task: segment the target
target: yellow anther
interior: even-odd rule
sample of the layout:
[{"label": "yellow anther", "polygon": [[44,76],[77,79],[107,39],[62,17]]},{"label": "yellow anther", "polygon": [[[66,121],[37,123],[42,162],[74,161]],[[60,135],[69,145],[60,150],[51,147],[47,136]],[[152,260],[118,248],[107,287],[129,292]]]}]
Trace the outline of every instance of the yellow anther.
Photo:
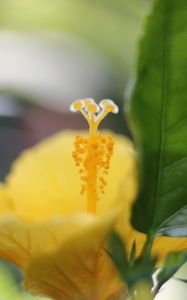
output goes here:
[{"label": "yellow anther", "polygon": [[75,112],[82,109],[84,106],[84,102],[81,100],[77,100],[75,101],[71,104],[70,109],[72,112]]},{"label": "yellow anther", "polygon": [[71,106],[71,110],[75,111],[79,110],[83,115],[86,119],[89,125],[90,129],[88,137],[82,137],[79,135],[76,136],[74,144],[74,150],[72,154],[74,159],[75,163],[79,170],[83,184],[81,188],[81,195],[86,193],[87,197],[87,209],[89,212],[96,213],[96,204],[99,198],[99,190],[101,194],[104,192],[104,188],[107,183],[105,177],[108,173],[110,167],[110,163],[111,157],[113,153],[114,143],[111,135],[99,135],[98,130],[97,130],[100,123],[108,113],[112,112],[117,114],[118,108],[115,103],[111,100],[106,99],[101,101],[98,106],[93,99],[87,98],[88,99],[75,101]]},{"label": "yellow anther", "polygon": [[87,107],[87,111],[90,113],[95,113],[99,112],[99,107],[95,104],[89,104]]},{"label": "yellow anther", "polygon": [[100,102],[100,106],[104,108],[107,112],[118,113],[119,110],[118,107],[112,100],[108,99],[105,99]]},{"label": "yellow anther", "polygon": [[87,106],[91,104],[94,104],[96,102],[91,98],[87,98],[83,100],[85,106]]},{"label": "yellow anther", "polygon": [[106,143],[106,138],[104,137],[102,137],[101,140],[102,143]]},{"label": "yellow anther", "polygon": [[115,113],[115,107],[113,105],[109,104],[107,105],[106,106],[106,110],[109,112],[111,112]]}]

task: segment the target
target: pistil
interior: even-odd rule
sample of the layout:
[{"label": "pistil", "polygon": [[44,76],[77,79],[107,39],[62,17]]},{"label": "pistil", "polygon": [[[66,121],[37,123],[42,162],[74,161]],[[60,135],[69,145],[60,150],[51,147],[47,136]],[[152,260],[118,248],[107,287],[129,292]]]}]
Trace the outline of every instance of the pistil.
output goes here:
[{"label": "pistil", "polygon": [[80,111],[87,121],[89,126],[89,133],[88,137],[84,137],[79,135],[76,136],[74,144],[74,150],[72,155],[75,161],[76,166],[78,167],[82,182],[81,194],[83,195],[85,192],[87,199],[87,211],[95,214],[100,193],[104,193],[104,189],[107,183],[105,179],[106,176],[110,167],[110,162],[113,151],[114,144],[113,139],[111,135],[101,135],[98,131],[98,127],[103,119],[105,118],[108,113],[118,113],[118,108],[115,103],[111,100],[107,99],[103,100],[97,105],[94,100],[89,98],[90,99],[78,100],[73,102],[70,108],[72,112]]}]

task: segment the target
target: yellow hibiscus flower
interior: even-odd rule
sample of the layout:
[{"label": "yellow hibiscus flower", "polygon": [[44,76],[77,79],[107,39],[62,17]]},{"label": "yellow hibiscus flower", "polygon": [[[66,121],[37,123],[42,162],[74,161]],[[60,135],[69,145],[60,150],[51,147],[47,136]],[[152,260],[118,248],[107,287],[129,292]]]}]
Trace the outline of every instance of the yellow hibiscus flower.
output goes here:
[{"label": "yellow hibiscus flower", "polygon": [[[85,133],[75,136],[75,132],[69,131],[60,133],[30,149],[25,151],[15,162],[5,184],[0,186],[1,201],[0,214],[0,257],[8,260],[15,264],[23,270],[25,278],[24,286],[34,294],[38,295],[47,296],[55,300],[122,300],[127,293],[127,289],[120,279],[118,273],[106,251],[106,238],[111,229],[115,228],[126,242],[127,248],[131,248],[135,239],[139,254],[145,241],[145,236],[137,232],[131,227],[129,222],[131,205],[137,190],[135,159],[135,154],[132,144],[127,138],[107,132],[101,135],[98,132],[98,127],[103,118],[110,112],[117,113],[117,106],[110,100],[104,100],[100,103],[100,107],[91,99],[75,101],[70,109],[75,110],[80,110],[90,125],[90,131],[88,137]],[[156,253],[162,255],[165,245],[158,238],[155,244]],[[172,243],[165,252],[176,248],[176,243],[176,239],[167,239]],[[186,245],[177,244],[181,248]],[[180,239],[181,244],[184,239]]]}]

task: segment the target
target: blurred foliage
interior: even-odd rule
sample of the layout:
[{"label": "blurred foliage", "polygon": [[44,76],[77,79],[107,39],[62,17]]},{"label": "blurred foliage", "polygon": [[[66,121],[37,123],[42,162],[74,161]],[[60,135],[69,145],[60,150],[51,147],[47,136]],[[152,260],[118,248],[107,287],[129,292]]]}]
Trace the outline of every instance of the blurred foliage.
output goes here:
[{"label": "blurred foliage", "polygon": [[135,244],[133,244],[131,253],[130,258],[128,256],[124,242],[123,242],[118,234],[114,232],[112,232],[109,237],[109,242],[110,250],[109,254],[111,257],[114,263],[117,267],[119,270],[122,280],[131,288],[138,282],[142,280],[144,280],[147,282],[152,283],[152,276],[155,269],[156,258],[151,258],[150,260],[150,257],[145,255],[147,249],[146,249],[148,244],[146,242],[144,250],[141,256],[137,257],[136,258],[135,248]]},{"label": "blurred foliage", "polygon": [[[169,253],[166,257],[161,267],[155,275],[154,274],[157,267],[160,263],[156,257],[151,257],[150,249],[150,243],[148,239],[146,242],[144,248],[142,252],[138,257],[136,256],[135,243],[133,244],[131,253],[130,258],[127,253],[126,246],[118,234],[112,231],[109,237],[109,244],[110,250],[108,253],[112,259],[114,263],[118,269],[122,280],[128,285],[130,292],[132,292],[132,299],[151,299],[159,293],[161,288],[177,271],[187,260],[187,250]],[[186,277],[186,270],[184,275],[181,274],[176,277],[179,281],[187,282]],[[143,287],[141,288],[140,284],[144,282],[147,287],[146,293]],[[141,297],[141,293],[145,293],[145,297]],[[140,289],[138,289],[137,285],[140,285]],[[154,282],[153,277],[157,278]]]},{"label": "blurred foliage", "polygon": [[93,51],[96,50],[113,69],[115,76],[115,87],[113,92],[107,96],[114,99],[119,103],[120,108],[120,112],[112,121],[114,127],[117,132],[129,134],[129,131],[125,128],[124,123],[123,109],[122,105],[125,83],[128,81],[129,75],[132,71],[134,60],[137,40],[143,28],[143,23],[144,17],[149,11],[152,5],[153,0],[93,0],[7,0],[2,0],[0,3],[0,29],[23,31],[39,34],[49,33],[63,33],[62,37],[71,36],[77,38],[78,42],[77,47],[80,42],[90,45]]},{"label": "blurred foliage", "polygon": [[44,298],[38,297],[33,296],[28,293],[22,289],[20,281],[20,276],[21,276],[19,272],[16,268],[11,265],[10,265],[3,261],[0,261],[0,299],[5,300],[44,300]]},{"label": "blurred foliage", "polygon": [[145,16],[149,10],[152,0],[100,0],[65,0],[61,1],[57,0],[2,0],[0,3],[0,27],[7,29],[41,32],[46,31],[63,32],[72,34],[89,43],[103,53],[106,59],[116,67],[116,71],[121,73],[121,85],[124,85],[124,80],[132,67],[132,63],[134,59],[135,45],[137,38],[141,32],[143,16]]}]

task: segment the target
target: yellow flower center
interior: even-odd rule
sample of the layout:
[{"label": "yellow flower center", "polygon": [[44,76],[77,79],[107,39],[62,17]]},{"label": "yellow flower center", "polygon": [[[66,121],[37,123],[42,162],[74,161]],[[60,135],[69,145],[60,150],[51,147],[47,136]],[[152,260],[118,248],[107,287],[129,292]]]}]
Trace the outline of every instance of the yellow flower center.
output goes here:
[{"label": "yellow flower center", "polygon": [[80,111],[87,121],[89,126],[89,133],[88,137],[84,137],[77,135],[75,139],[74,146],[75,148],[72,155],[75,161],[76,166],[79,168],[79,172],[81,176],[82,183],[81,194],[86,193],[87,197],[87,211],[92,213],[96,213],[96,204],[99,199],[99,193],[104,193],[104,189],[107,183],[105,179],[106,176],[110,167],[110,162],[113,151],[114,143],[113,139],[111,135],[100,135],[98,131],[98,126],[108,113],[118,113],[118,107],[112,100],[106,99],[102,100],[98,106],[93,99],[88,98],[83,100],[78,100],[72,103],[70,110],[74,112]]}]

